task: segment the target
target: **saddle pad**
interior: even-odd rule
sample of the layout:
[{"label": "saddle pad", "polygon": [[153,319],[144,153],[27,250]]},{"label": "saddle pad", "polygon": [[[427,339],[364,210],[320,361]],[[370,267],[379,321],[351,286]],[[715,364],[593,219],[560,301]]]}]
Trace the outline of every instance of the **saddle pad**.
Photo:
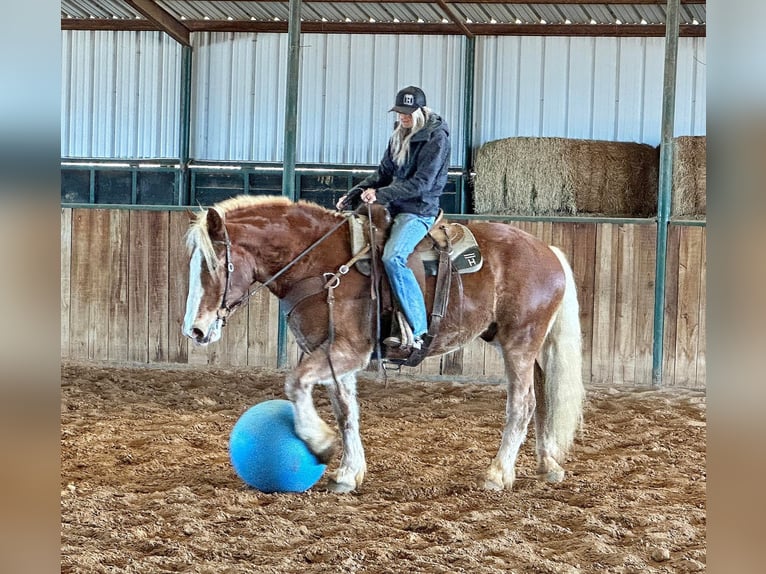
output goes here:
[{"label": "saddle pad", "polygon": [[[458,223],[441,224],[452,242],[451,262],[456,271],[461,274],[466,274],[478,271],[483,266],[483,258],[477,242],[470,228]],[[427,275],[436,275],[438,267],[439,251],[433,246],[437,240],[429,235],[438,232],[432,229],[429,233],[418,245],[415,250],[423,262]],[[349,218],[352,255],[360,252],[367,244],[368,217],[359,215]],[[370,251],[356,262],[357,270],[366,275],[370,275]]]}]

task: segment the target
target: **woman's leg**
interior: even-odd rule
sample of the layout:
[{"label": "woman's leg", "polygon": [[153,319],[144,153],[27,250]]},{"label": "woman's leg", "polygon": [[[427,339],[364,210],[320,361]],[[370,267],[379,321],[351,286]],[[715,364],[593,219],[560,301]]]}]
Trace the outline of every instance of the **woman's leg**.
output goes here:
[{"label": "woman's leg", "polygon": [[400,213],[395,217],[389,238],[384,248],[382,259],[394,294],[411,326],[414,336],[418,337],[427,332],[427,312],[425,306],[423,294],[413,273],[407,266],[407,259],[421,239],[423,238],[434,221],[434,217],[425,217],[407,213]]}]

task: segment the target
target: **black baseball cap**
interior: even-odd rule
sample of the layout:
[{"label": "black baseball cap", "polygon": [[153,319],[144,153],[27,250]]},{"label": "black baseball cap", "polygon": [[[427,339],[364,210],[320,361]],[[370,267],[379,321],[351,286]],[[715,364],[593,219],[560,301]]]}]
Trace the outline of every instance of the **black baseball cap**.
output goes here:
[{"label": "black baseball cap", "polygon": [[393,111],[405,114],[411,114],[419,108],[426,106],[426,97],[424,93],[420,88],[413,86],[409,86],[402,89],[396,95],[395,105],[388,111]]}]

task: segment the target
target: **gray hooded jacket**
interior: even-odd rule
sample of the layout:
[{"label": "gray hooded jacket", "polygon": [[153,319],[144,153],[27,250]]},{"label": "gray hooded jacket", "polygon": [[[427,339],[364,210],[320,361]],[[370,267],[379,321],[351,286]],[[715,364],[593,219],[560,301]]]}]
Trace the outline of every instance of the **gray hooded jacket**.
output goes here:
[{"label": "gray hooded jacket", "polygon": [[410,150],[404,165],[399,166],[394,162],[389,144],[377,170],[349,192],[349,200],[354,204],[364,188],[375,188],[378,203],[386,204],[392,217],[403,212],[426,216],[437,216],[439,208],[439,198],[446,186],[451,148],[448,126],[439,115],[432,113],[424,127],[411,137]]}]

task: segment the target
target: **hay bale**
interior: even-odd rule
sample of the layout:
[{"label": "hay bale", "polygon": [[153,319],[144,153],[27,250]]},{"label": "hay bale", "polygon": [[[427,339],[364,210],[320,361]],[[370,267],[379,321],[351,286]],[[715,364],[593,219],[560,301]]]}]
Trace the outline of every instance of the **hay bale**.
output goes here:
[{"label": "hay bale", "polygon": [[647,217],[656,213],[659,157],[657,148],[644,144],[558,138],[539,138],[522,137],[497,140],[484,144],[477,153],[474,195],[474,213],[487,213],[521,215],[563,215],[586,214],[613,216]]},{"label": "hay bale", "polygon": [[704,217],[706,213],[706,136],[682,136],[673,139],[673,191],[671,207],[671,217]]}]

